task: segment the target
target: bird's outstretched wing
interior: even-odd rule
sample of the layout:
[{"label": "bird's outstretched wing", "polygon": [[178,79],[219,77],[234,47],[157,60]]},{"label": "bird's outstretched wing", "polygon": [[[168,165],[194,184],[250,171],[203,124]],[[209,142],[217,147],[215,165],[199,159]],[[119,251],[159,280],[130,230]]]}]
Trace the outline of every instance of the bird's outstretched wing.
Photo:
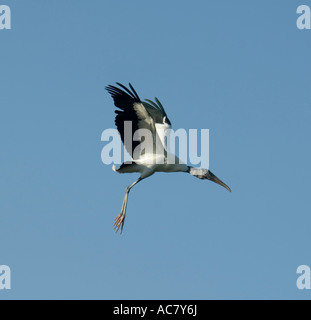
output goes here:
[{"label": "bird's outstretched wing", "polygon": [[[119,83],[117,83],[118,87],[110,85],[106,87],[107,90],[111,95],[114,101],[115,106],[120,109],[115,111],[116,114],[115,123],[125,146],[132,158],[135,149],[135,153],[140,154],[137,149],[141,142],[138,135],[137,137],[139,141],[133,140],[135,132],[139,129],[148,129],[152,135],[153,145],[152,149],[154,155],[155,151],[154,147],[158,138],[163,143],[158,129],[163,126],[169,128],[171,124],[162,105],[156,97],[155,102],[148,100],[142,102],[132,85],[129,84],[130,89]],[[126,137],[124,122],[130,121],[132,125],[132,137]]]}]

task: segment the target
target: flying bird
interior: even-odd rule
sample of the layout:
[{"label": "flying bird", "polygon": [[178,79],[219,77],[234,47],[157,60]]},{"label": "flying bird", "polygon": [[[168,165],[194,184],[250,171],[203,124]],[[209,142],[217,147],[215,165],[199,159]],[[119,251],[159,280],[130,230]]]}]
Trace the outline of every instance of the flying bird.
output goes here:
[{"label": "flying bird", "polygon": [[[127,151],[131,156],[133,161],[130,163],[123,163],[118,170],[114,164],[112,169],[119,173],[140,173],[140,177],[130,185],[126,189],[121,212],[115,219],[114,227],[116,231],[122,233],[124,225],[128,199],[130,190],[139,182],[157,172],[181,172],[188,173],[200,179],[204,179],[212,181],[222,186],[231,192],[230,188],[209,170],[196,168],[183,163],[174,154],[175,160],[173,164],[167,161],[169,155],[165,143],[165,131],[171,128],[171,123],[160,101],[156,98],[152,101],[147,99],[141,100],[131,84],[129,84],[129,89],[120,83],[116,83],[118,86],[107,85],[106,89],[112,97],[115,105],[119,110],[114,111],[116,112],[115,122],[123,143]],[[143,129],[147,129],[151,134],[152,140],[149,139],[150,148],[146,148],[140,151],[139,147],[141,142],[142,135],[135,136],[135,132],[138,132]],[[132,126],[132,131],[134,135],[130,136],[126,135],[125,122],[130,122]]]}]

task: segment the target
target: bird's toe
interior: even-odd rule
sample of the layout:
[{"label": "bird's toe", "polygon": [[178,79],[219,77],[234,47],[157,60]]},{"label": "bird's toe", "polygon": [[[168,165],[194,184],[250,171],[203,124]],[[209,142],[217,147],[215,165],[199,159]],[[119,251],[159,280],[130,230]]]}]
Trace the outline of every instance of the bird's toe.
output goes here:
[{"label": "bird's toe", "polygon": [[121,212],[115,219],[114,227],[117,233],[119,230],[121,226],[121,233],[122,233],[124,222],[125,217]]}]

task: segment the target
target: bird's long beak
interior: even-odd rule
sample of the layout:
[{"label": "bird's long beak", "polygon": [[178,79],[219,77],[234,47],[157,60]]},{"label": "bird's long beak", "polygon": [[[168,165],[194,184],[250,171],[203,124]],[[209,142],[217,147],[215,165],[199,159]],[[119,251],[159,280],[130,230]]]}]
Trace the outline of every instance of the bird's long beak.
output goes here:
[{"label": "bird's long beak", "polygon": [[227,189],[230,193],[231,191],[231,189],[223,182],[210,171],[208,171],[207,179],[216,183]]}]

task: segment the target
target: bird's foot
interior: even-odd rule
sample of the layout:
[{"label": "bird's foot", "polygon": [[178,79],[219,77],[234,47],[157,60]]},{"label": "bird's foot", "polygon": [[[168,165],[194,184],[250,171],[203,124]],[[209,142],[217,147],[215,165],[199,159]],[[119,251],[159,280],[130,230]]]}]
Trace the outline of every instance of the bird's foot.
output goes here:
[{"label": "bird's foot", "polygon": [[121,213],[115,218],[114,229],[115,227],[116,232],[118,232],[121,227],[120,234],[122,234],[125,218],[125,215]]}]

